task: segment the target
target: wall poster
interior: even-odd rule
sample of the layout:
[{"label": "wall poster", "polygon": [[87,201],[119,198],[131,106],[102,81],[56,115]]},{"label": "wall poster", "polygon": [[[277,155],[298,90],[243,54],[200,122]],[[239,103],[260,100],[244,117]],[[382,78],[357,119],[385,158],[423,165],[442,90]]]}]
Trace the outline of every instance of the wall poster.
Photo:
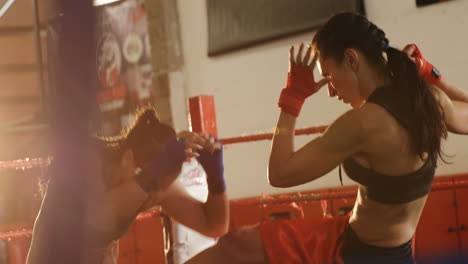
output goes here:
[{"label": "wall poster", "polygon": [[97,76],[99,83],[97,97],[100,109],[103,114],[101,130],[104,135],[113,135],[130,124],[132,114],[139,105],[147,104],[153,101],[154,91],[152,83],[153,71],[151,61],[151,49],[149,40],[147,14],[143,0],[127,0],[112,4],[98,7],[97,14],[98,31],[96,56]]}]

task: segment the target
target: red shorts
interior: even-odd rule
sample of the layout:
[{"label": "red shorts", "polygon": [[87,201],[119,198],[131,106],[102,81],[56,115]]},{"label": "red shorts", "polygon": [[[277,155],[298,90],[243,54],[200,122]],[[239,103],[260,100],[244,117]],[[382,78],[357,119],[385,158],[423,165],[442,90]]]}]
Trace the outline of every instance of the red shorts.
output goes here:
[{"label": "red shorts", "polygon": [[349,216],[341,216],[339,217],[334,217],[314,219],[278,220],[259,225],[259,228],[268,260],[270,264],[302,264],[306,263],[311,264],[343,264],[340,254],[342,243],[343,234],[348,224]]}]

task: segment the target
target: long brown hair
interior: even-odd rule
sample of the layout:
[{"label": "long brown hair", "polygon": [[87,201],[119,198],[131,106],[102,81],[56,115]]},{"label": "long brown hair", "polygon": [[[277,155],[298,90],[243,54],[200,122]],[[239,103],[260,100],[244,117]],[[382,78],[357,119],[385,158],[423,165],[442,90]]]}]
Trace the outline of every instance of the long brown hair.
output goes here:
[{"label": "long brown hair", "polygon": [[[442,108],[430,89],[429,85],[421,78],[415,65],[403,51],[390,47],[384,32],[366,18],[358,14],[348,12],[338,14],[329,19],[317,32],[312,42],[314,48],[318,49],[324,58],[330,57],[342,63],[346,48],[353,48],[362,52],[370,64],[379,71],[384,73],[392,83],[392,91],[400,98],[403,105],[407,106],[406,111],[411,123],[407,128],[410,134],[415,151],[423,158],[424,154],[428,153],[432,163],[436,166],[438,157],[444,158],[441,149],[441,141],[447,137],[447,129]],[[387,59],[383,56],[386,52]]]}]

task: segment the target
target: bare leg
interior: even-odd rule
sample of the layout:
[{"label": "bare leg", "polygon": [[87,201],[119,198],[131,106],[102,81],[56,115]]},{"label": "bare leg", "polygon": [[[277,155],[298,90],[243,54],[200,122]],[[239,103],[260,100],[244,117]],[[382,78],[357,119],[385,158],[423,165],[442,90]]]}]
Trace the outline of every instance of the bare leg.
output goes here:
[{"label": "bare leg", "polygon": [[234,263],[241,264],[245,263],[254,264],[263,264],[267,263],[267,258],[265,254],[263,244],[258,227],[254,226],[252,227],[246,227],[233,230],[220,238],[216,245],[200,253],[188,261],[186,264],[219,263],[227,264]]}]

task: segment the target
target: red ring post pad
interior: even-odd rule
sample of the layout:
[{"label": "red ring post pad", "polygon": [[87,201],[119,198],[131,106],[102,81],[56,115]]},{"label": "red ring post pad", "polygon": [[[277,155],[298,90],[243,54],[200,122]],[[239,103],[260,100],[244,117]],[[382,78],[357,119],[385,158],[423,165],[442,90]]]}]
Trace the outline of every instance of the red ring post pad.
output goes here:
[{"label": "red ring post pad", "polygon": [[199,96],[191,97],[189,100],[190,118],[190,122],[193,132],[204,132],[210,134],[216,138],[218,137],[215,106],[214,96],[209,96],[205,95],[203,96]]}]

